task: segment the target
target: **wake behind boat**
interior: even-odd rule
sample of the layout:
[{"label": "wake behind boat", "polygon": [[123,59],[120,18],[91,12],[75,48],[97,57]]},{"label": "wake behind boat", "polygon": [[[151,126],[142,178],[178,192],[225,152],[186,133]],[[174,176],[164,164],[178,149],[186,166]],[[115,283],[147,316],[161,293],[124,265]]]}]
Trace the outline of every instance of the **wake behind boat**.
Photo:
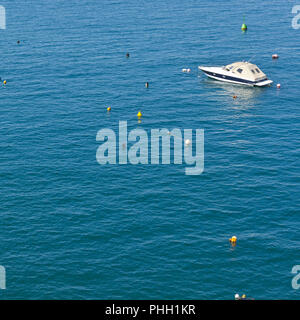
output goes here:
[{"label": "wake behind boat", "polygon": [[236,62],[226,66],[220,67],[212,67],[198,66],[199,70],[203,71],[208,77],[218,80],[226,82],[251,86],[256,86],[261,87],[270,85],[274,82],[268,79],[266,75],[259,69],[257,65],[247,62]]}]

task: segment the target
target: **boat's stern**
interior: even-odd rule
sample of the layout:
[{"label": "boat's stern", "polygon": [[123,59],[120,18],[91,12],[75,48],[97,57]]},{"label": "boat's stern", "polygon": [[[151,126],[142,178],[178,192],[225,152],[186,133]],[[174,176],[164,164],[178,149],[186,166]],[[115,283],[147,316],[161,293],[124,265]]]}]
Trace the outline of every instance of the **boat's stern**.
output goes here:
[{"label": "boat's stern", "polygon": [[266,79],[266,80],[255,83],[254,86],[260,87],[269,86],[273,83],[273,81],[268,79]]}]

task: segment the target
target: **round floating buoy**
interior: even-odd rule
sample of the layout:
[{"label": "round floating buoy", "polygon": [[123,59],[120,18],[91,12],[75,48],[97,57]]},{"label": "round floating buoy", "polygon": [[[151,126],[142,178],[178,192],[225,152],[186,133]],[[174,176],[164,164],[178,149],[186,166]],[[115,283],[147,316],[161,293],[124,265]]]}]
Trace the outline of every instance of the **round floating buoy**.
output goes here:
[{"label": "round floating buoy", "polygon": [[142,114],[140,110],[137,115],[138,118],[141,118],[142,116]]},{"label": "round floating buoy", "polygon": [[20,41],[18,39],[17,44],[20,44]]},{"label": "round floating buoy", "polygon": [[277,84],[276,88],[277,86],[277,89],[279,89],[281,88],[281,84]]},{"label": "round floating buoy", "polygon": [[278,54],[273,54],[272,57],[272,59],[278,59],[279,58]]},{"label": "round floating buoy", "polygon": [[146,88],[149,88],[149,82],[146,82],[145,85]]},{"label": "round floating buoy", "polygon": [[244,23],[243,22],[241,29],[242,31],[246,31],[247,29],[247,25]]},{"label": "round floating buoy", "polygon": [[107,107],[107,111],[110,112],[111,111],[111,107]]},{"label": "round floating buoy", "polygon": [[187,139],[185,141],[185,146],[189,146],[191,144],[191,140]]},{"label": "round floating buoy", "polygon": [[181,70],[183,71],[181,72],[187,72],[187,69],[185,68]]},{"label": "round floating buoy", "polygon": [[235,300],[240,300],[240,298],[239,294],[235,294]]},{"label": "round floating buoy", "polygon": [[237,238],[236,236],[232,236],[229,240],[232,244],[236,244]]},{"label": "round floating buoy", "polygon": [[191,69],[189,68],[184,68],[183,67],[182,72],[187,72],[187,73],[191,72]]},{"label": "round floating buoy", "polygon": [[234,94],[233,99],[236,99],[238,97],[235,95]]},{"label": "round floating buoy", "polygon": [[5,79],[3,82],[4,86],[7,82]]}]

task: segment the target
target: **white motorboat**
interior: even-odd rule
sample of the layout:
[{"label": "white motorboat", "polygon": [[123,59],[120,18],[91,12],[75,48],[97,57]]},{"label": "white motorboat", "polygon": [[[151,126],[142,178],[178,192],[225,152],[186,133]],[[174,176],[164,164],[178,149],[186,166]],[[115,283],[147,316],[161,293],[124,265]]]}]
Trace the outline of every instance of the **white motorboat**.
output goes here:
[{"label": "white motorboat", "polygon": [[203,71],[208,77],[218,80],[226,82],[245,85],[252,86],[256,86],[261,87],[270,85],[274,82],[268,79],[266,75],[258,67],[258,66],[249,62],[237,62],[221,67],[210,67],[198,66],[199,70]]}]

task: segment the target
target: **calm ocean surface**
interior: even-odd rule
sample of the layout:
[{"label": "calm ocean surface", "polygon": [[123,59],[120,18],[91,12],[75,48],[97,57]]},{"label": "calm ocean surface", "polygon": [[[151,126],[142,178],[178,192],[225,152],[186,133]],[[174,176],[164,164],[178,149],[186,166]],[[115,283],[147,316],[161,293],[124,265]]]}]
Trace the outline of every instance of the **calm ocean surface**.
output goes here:
[{"label": "calm ocean surface", "polygon": [[[0,161],[1,203],[0,262],[6,269],[6,290],[0,290],[0,299],[233,299],[236,292],[258,299],[299,299],[300,292],[291,288],[292,266],[300,264],[299,169],[300,121],[299,117],[300,31],[291,27],[293,1],[223,0],[208,1],[184,0],[163,1],[159,0],[39,1],[1,1],[7,12],[7,30],[1,30],[1,76],[8,84],[0,86]],[[105,127],[118,131],[119,120],[128,120],[128,129],[178,128],[205,129],[205,170],[201,176],[184,175],[185,165],[98,165],[95,154],[100,143],[96,141],[97,131]],[[222,65],[251,58],[275,83],[266,89],[240,87],[209,80],[197,71],[197,65]],[[227,240],[235,234],[238,239],[237,247],[232,248]],[[143,113],[142,123],[138,124],[136,114],[140,109]],[[249,31],[244,34],[239,30],[245,20]],[[276,62],[270,58],[274,52],[281,56]],[[181,68],[191,68],[191,74],[182,73]],[[113,109],[108,116],[106,111],[108,105]],[[276,83],[281,83],[282,89],[276,90]],[[147,80],[150,84],[148,91],[144,85]]]}]

